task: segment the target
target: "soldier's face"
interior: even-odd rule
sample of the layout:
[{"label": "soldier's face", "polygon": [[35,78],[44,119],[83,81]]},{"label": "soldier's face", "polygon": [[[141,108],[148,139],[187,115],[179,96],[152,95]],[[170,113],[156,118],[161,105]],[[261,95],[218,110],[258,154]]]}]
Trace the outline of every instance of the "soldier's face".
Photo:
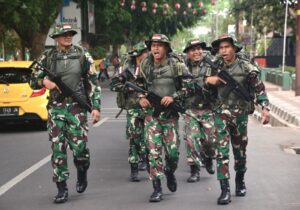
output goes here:
[{"label": "soldier's face", "polygon": [[151,52],[154,58],[154,61],[157,62],[158,62],[164,59],[165,58],[167,53],[168,47],[165,43],[159,42],[152,42],[151,45]]},{"label": "soldier's face", "polygon": [[187,55],[189,59],[193,62],[200,61],[202,59],[203,49],[199,46],[196,46],[192,47],[188,50]]},{"label": "soldier's face", "polygon": [[59,47],[64,47],[62,48],[68,47],[72,45],[72,41],[73,35],[71,32],[69,32],[62,34],[55,38],[57,42]]},{"label": "soldier's face", "polygon": [[236,49],[235,46],[233,46],[230,42],[224,41],[220,43],[219,50],[219,54],[222,56],[225,63],[231,63],[235,60],[236,56],[235,53]]}]

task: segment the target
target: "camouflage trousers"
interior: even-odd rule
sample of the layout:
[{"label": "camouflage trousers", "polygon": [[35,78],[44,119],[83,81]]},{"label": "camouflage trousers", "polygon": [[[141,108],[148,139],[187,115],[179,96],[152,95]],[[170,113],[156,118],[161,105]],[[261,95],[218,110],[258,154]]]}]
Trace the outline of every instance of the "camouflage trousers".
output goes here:
[{"label": "camouflage trousers", "polygon": [[225,109],[227,110],[221,110],[215,114],[215,123],[217,139],[218,146],[217,147],[217,176],[218,180],[226,179],[230,179],[229,168],[229,161],[230,143],[231,141],[234,158],[234,168],[236,172],[244,172],[247,170],[246,165],[246,147],[248,143],[247,130],[248,119],[248,115],[245,115],[242,111],[238,109],[231,110]]},{"label": "camouflage trousers", "polygon": [[60,106],[58,105],[54,107],[48,107],[48,125],[49,139],[52,143],[52,155],[51,159],[53,170],[54,170],[53,179],[54,182],[61,182],[67,180],[69,177],[69,171],[67,161],[67,146],[72,150],[74,159],[74,163],[77,169],[82,171],[88,169],[90,164],[90,157],[89,150],[86,144],[88,139],[87,138],[88,127],[87,120],[87,113],[81,109],[77,103],[71,104],[67,104]]},{"label": "camouflage trousers", "polygon": [[[154,117],[151,115],[146,115],[145,119],[146,141],[148,145],[149,153],[150,174],[149,175],[151,180],[156,180],[164,178],[164,170],[169,172],[174,173],[177,168],[179,157],[179,144],[180,144],[178,132],[178,117],[167,118],[161,118],[162,113],[159,117]],[[163,167],[163,156],[162,158],[163,148],[165,155],[165,167]]]},{"label": "camouflage trousers", "polygon": [[200,168],[200,164],[201,160],[205,160],[207,158],[215,158],[216,154],[216,142],[214,124],[213,114],[211,110],[207,109],[203,110],[199,109],[189,109],[186,111],[188,115],[184,114],[183,116],[185,124],[184,125],[184,138],[186,146],[187,154],[187,159],[188,165],[196,165],[199,170]]},{"label": "camouflage trousers", "polygon": [[129,138],[129,147],[128,162],[131,163],[138,163],[140,159],[140,157],[144,156],[147,154],[146,145],[144,139],[144,114],[142,110],[142,109],[137,108],[139,109],[129,109],[127,112],[127,116],[126,135],[128,140]]}]

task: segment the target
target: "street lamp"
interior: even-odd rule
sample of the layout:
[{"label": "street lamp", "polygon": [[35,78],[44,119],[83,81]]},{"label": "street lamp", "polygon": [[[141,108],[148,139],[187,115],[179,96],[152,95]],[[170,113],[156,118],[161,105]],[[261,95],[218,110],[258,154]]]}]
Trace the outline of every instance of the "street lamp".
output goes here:
[{"label": "street lamp", "polygon": [[282,73],[284,72],[285,68],[285,62],[286,46],[286,41],[287,25],[287,17],[288,13],[287,15],[288,11],[288,1],[286,1],[285,16],[284,31],[283,48],[283,52],[282,67]]},{"label": "street lamp", "polygon": [[263,29],[264,37],[264,56],[267,56],[267,48],[266,37],[267,29],[266,25]]}]

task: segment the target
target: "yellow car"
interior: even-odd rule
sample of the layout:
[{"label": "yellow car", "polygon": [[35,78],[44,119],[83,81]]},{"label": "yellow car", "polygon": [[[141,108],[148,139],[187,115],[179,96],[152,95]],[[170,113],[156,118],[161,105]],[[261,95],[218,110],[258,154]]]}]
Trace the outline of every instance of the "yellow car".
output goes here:
[{"label": "yellow car", "polygon": [[5,62],[0,62],[0,123],[15,123],[36,122],[40,125],[45,128],[46,123],[47,119],[47,111],[46,107],[48,100],[49,91],[44,88],[37,90],[32,90],[29,84],[31,73],[32,71],[29,67],[32,62],[30,61],[9,61]]}]

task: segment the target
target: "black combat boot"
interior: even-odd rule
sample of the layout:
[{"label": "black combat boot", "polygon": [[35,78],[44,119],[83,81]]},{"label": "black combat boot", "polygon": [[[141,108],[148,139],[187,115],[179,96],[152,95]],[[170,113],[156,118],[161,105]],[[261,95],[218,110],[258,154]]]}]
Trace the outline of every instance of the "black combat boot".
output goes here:
[{"label": "black combat boot", "polygon": [[139,171],[143,171],[147,170],[147,160],[146,155],[142,155],[144,156],[141,156],[141,159],[139,163],[139,168],[138,166]]},{"label": "black combat boot", "polygon": [[172,192],[175,192],[177,189],[177,183],[176,178],[174,174],[174,172],[166,171],[165,169],[165,173],[167,180],[167,185],[168,189]]},{"label": "black combat boot", "polygon": [[212,158],[206,158],[205,162],[205,166],[208,173],[210,174],[214,174],[215,172],[214,168],[213,167],[213,162]]},{"label": "black combat boot", "polygon": [[187,182],[192,183],[200,181],[200,172],[199,168],[195,165],[191,165],[190,167],[191,169],[191,175],[187,180]]},{"label": "black combat boot", "polygon": [[229,180],[227,179],[223,179],[225,180],[220,180],[221,190],[221,194],[219,198],[218,199],[218,204],[223,205],[229,204],[231,202],[231,198],[230,189]]},{"label": "black combat boot", "polygon": [[139,182],[140,180],[138,177],[138,164],[136,163],[131,163],[130,166],[131,166],[131,170],[130,181],[133,182]]},{"label": "black combat boot", "polygon": [[236,187],[236,196],[241,196],[241,197],[245,196],[247,191],[246,188],[244,178],[244,174],[246,173],[242,172],[237,172],[236,175],[235,179]]},{"label": "black combat boot", "polygon": [[86,189],[88,184],[87,179],[87,170],[83,170],[83,171],[77,169],[77,176],[76,191],[79,193],[83,193]]},{"label": "black combat boot", "polygon": [[65,181],[63,182],[56,182],[57,187],[58,189],[58,193],[54,198],[54,203],[63,203],[67,201],[68,199],[68,190],[66,182]]},{"label": "black combat boot", "polygon": [[153,181],[153,185],[154,191],[150,197],[149,202],[161,202],[159,201],[163,200],[162,194],[161,181],[159,180],[153,180],[152,183]]}]

